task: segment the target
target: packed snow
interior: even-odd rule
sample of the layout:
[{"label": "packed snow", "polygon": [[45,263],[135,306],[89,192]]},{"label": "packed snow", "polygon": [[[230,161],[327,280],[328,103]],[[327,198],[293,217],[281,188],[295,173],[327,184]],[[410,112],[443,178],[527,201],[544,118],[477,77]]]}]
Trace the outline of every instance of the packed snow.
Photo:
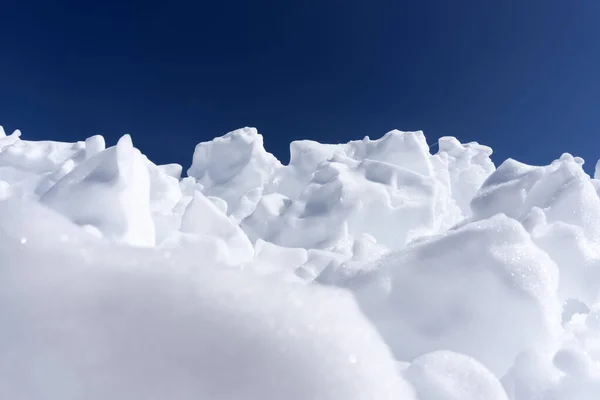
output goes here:
[{"label": "packed snow", "polygon": [[0,398],[31,400],[167,400],[598,400],[600,390],[600,162],[593,178],[583,172],[583,160],[565,153],[548,166],[532,166],[510,159],[495,168],[489,147],[444,136],[433,154],[422,132],[391,131],[375,141],[369,138],[333,145],[307,141],[292,142],[287,166],[265,150],[262,136],[253,128],[244,128],[196,146],[190,167],[154,164],[136,148],[127,134],[109,148],[101,135],[76,143],[23,140],[19,130],[8,136],[0,129]]}]

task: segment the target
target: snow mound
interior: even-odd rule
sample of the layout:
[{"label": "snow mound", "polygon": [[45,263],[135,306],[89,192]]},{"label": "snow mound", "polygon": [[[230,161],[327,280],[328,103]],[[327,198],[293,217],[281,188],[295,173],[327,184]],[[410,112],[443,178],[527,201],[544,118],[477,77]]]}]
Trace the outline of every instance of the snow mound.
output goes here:
[{"label": "snow mound", "polygon": [[0,398],[39,399],[182,399],[247,400],[255,399],[574,400],[597,399],[600,388],[600,165],[592,178],[583,171],[583,160],[565,153],[548,166],[531,166],[509,159],[496,168],[489,158],[493,150],[476,142],[461,144],[456,138],[442,137],[434,155],[422,132],[391,131],[377,139],[365,138],[340,145],[298,140],[290,144],[290,164],[283,165],[264,149],[263,138],[254,127],[241,129],[197,145],[186,177],[179,164],[155,165],[134,147],[128,134],[110,147],[100,135],[75,143],[23,141],[19,130],[8,136],[0,127],[0,354]]},{"label": "snow mound", "polygon": [[0,255],[4,260],[0,275],[0,322],[3,328],[0,334],[0,395],[4,398],[39,399],[215,399],[366,399],[414,399],[411,387],[397,374],[394,360],[376,332],[359,312],[351,296],[336,290],[260,279],[253,275],[211,267],[198,270],[189,262],[159,262],[164,259],[150,251],[110,248],[98,243],[87,246],[85,257],[77,247],[62,245],[47,251],[34,250],[28,245],[0,234]]},{"label": "snow mound", "polygon": [[407,360],[438,349],[447,349],[474,357],[498,376],[503,376],[520,352],[537,346],[550,345],[559,327],[560,318],[556,290],[558,283],[558,269],[548,255],[536,247],[527,233],[519,223],[504,216],[499,215],[490,219],[471,224],[454,231],[416,243],[400,251],[390,253],[379,260],[375,272],[348,279],[344,283],[355,289],[366,314],[370,316],[398,358]]},{"label": "snow mound", "polygon": [[498,379],[473,358],[448,351],[439,351],[437,352],[429,353],[414,360],[405,373],[406,377],[416,388],[420,398],[424,400],[508,400],[507,395]]},{"label": "snow mound", "polygon": [[591,179],[582,169],[583,160],[564,154],[549,166],[533,167],[508,159],[487,179],[471,203],[474,217],[478,219],[485,218],[496,213],[504,213],[522,222],[538,246],[547,252],[559,267],[561,271],[560,294],[563,299],[573,298],[588,304],[593,304],[596,300],[600,283],[600,200]]}]

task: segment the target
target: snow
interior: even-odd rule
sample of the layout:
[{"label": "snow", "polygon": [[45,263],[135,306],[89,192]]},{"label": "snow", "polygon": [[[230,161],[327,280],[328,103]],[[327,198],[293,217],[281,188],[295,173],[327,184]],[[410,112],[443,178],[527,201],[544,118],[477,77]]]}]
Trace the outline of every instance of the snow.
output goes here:
[{"label": "snow", "polygon": [[254,250],[250,241],[240,228],[206,197],[198,191],[196,191],[192,200],[188,205],[182,217],[181,228],[181,232],[197,235],[204,235],[221,240],[226,250],[224,254],[229,257],[231,265],[239,265],[251,261],[254,255]]},{"label": "snow", "polygon": [[[142,246],[153,246],[155,242],[154,224],[150,212],[150,181],[148,169],[140,152],[134,148],[130,137],[127,135],[122,137],[115,146],[100,152],[86,160],[63,176],[47,191],[40,198],[40,202],[68,217],[75,223],[82,226],[90,226],[96,229],[104,236],[125,243]],[[99,150],[94,146],[94,150]]]},{"label": "snow", "polygon": [[[502,214],[490,219],[467,225],[457,230],[435,236],[400,251],[390,253],[379,260],[377,268],[368,278],[372,283],[358,287],[358,299],[398,358],[408,360],[438,349],[446,349],[474,357],[498,376],[503,376],[521,351],[543,345],[553,339],[551,335],[559,323],[560,316],[555,294],[558,286],[558,270],[550,257],[535,246],[522,226]],[[386,282],[388,287],[382,288],[379,282]]]},{"label": "snow", "polygon": [[0,397],[5,398],[38,399],[257,399],[365,399],[371,395],[379,399],[413,399],[412,388],[396,373],[394,360],[375,330],[359,312],[350,295],[321,288],[269,280],[212,265],[203,265],[200,270],[189,260],[175,264],[177,256],[169,263],[156,253],[106,247],[97,243],[87,246],[85,256],[73,245],[57,251],[51,249],[35,250],[2,236],[0,253],[3,259],[0,319],[3,328],[0,334]]},{"label": "snow", "polygon": [[420,397],[432,400],[508,400],[507,395],[500,383],[488,370],[474,359],[464,355],[447,351],[438,351],[424,355],[414,360],[404,374],[415,387]]},{"label": "snow", "polygon": [[205,195],[219,197],[226,201],[228,208],[228,213],[238,222],[249,214],[258,201],[268,179],[281,165],[278,160],[264,149],[262,137],[255,128],[243,128],[229,133],[212,141],[198,144],[194,150],[192,166],[187,170],[188,176],[193,177],[202,188]]},{"label": "snow", "polygon": [[265,149],[263,138],[255,128],[244,128],[197,145],[186,177],[180,164],[155,165],[135,147],[128,134],[111,146],[99,135],[74,143],[23,140],[19,131],[9,135],[0,129],[0,398],[37,399],[251,399],[564,400],[598,399],[600,388],[600,163],[593,178],[584,172],[582,159],[565,153],[548,166],[532,166],[509,159],[496,168],[490,159],[491,148],[474,142],[463,144],[451,137],[441,138],[433,154],[422,132],[391,131],[377,139],[366,138],[338,145],[299,140],[290,144],[290,164],[283,165]]}]

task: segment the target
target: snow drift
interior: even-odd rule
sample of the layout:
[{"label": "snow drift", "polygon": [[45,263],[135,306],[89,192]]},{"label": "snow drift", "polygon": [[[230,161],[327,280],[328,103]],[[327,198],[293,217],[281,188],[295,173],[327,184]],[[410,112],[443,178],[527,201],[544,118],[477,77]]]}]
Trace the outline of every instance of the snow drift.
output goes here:
[{"label": "snow drift", "polygon": [[30,400],[65,399],[261,399],[553,400],[598,399],[600,389],[600,182],[582,171],[583,159],[565,154],[548,166],[529,166],[510,159],[495,169],[489,147],[441,137],[438,151],[432,155],[422,132],[390,131],[382,137],[334,145],[305,141],[292,142],[290,164],[283,165],[264,149],[262,136],[253,128],[245,128],[197,146],[186,178],[178,164],[155,165],[136,149],[128,135],[109,148],[100,135],[75,143],[25,141],[18,130],[10,136],[0,131],[0,397]]}]

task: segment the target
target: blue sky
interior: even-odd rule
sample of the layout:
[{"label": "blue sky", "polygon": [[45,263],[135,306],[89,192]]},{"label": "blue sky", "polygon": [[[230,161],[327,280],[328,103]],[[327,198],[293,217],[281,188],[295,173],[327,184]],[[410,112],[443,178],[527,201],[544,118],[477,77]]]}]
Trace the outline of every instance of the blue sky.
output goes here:
[{"label": "blue sky", "polygon": [[378,137],[390,129],[424,130],[430,142],[447,135],[492,146],[496,163],[508,157],[535,164],[547,164],[565,151],[584,157],[589,171],[600,156],[600,4],[597,0],[407,1],[396,0],[356,1],[351,0],[146,2],[138,1],[39,1],[25,2],[10,0],[3,2],[0,13],[0,123],[8,130],[20,128],[26,138],[73,141],[100,133],[112,144],[122,133],[131,133],[135,144],[156,163],[177,162],[188,168],[195,144],[242,126],[255,126],[264,135],[267,149],[286,161],[289,141],[304,138],[327,142],[342,142],[367,136]]}]

